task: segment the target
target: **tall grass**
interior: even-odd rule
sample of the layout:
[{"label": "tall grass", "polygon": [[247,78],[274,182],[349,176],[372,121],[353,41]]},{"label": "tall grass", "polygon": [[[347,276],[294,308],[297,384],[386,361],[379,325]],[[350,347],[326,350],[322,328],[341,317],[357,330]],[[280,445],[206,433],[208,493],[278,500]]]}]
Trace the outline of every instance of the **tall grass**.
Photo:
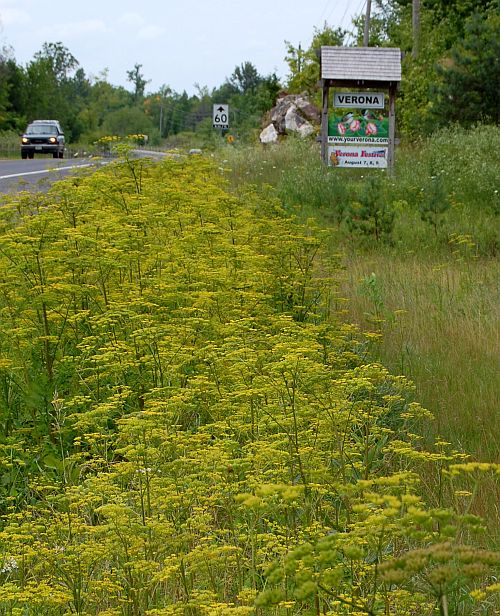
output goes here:
[{"label": "tall grass", "polygon": [[[332,253],[343,252],[345,270],[342,291],[347,300],[345,319],[358,323],[364,330],[376,330],[382,337],[373,347],[372,355],[392,370],[409,377],[415,382],[416,396],[436,417],[433,427],[425,434],[428,445],[439,435],[477,460],[498,460],[500,347],[500,266],[498,262],[500,198],[500,128],[484,126],[467,131],[457,128],[441,131],[425,142],[403,146],[398,151],[395,177],[385,180],[385,207],[391,207],[395,215],[392,232],[385,243],[355,232],[346,224],[349,208],[358,198],[368,175],[358,171],[325,169],[320,161],[318,144],[291,142],[271,148],[224,151],[230,168],[230,179],[235,184],[250,182],[260,186],[271,184],[288,210],[305,219],[313,217],[330,230]],[[433,226],[421,216],[426,192],[438,176],[448,206],[436,209]],[[497,511],[498,494],[486,494],[484,508]]]},{"label": "tall grass", "polygon": [[464,451],[473,452],[479,460],[497,460],[500,454],[498,400],[500,388],[500,328],[500,265],[493,260],[452,260],[439,262],[432,258],[413,255],[395,260],[392,254],[380,253],[368,255],[352,255],[346,259],[346,273],[343,285],[344,294],[349,297],[348,318],[361,324],[364,329],[378,328],[383,336],[376,352],[384,364],[393,371],[408,375],[416,384],[416,397],[436,415],[435,424],[429,424],[428,440],[434,440],[438,434]]},{"label": "tall grass", "polygon": [[[442,255],[450,253],[450,240],[464,238],[473,243],[475,254],[495,256],[500,248],[498,217],[500,213],[500,131],[498,127],[482,126],[469,131],[459,128],[442,131],[422,143],[404,145],[397,150],[396,178],[387,178],[385,184],[385,202],[395,210],[395,227],[391,240],[398,254],[415,251]],[[335,239],[358,250],[362,237],[353,238],[341,222],[345,219],[346,207],[356,199],[368,176],[373,174],[385,176],[385,172],[339,169],[326,169],[319,159],[319,144],[291,139],[276,146],[236,148],[229,146],[222,150],[221,157],[228,161],[230,169],[228,174],[232,184],[251,183],[258,186],[272,185],[287,208],[305,218],[312,215],[331,227],[339,227],[341,234]],[[441,180],[450,207],[440,216],[436,229],[431,228],[420,216],[426,190],[437,176]]]}]

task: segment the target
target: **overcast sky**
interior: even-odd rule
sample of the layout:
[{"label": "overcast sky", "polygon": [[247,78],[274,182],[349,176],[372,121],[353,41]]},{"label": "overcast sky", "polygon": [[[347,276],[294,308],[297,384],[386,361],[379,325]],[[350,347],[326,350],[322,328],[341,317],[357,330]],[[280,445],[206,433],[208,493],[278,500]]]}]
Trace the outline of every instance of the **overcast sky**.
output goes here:
[{"label": "overcast sky", "polygon": [[150,81],[145,91],[155,91],[165,83],[178,92],[185,90],[190,94],[195,92],[195,83],[212,88],[219,86],[231,75],[235,67],[246,61],[252,62],[263,76],[275,72],[283,79],[287,73],[285,39],[306,49],[310,44],[315,26],[321,28],[326,21],[330,26],[351,29],[351,17],[364,9],[364,0],[0,0],[0,44],[12,47],[16,61],[23,65],[28,63],[45,42],[62,42],[76,58],[88,76],[96,76],[108,68],[108,79],[112,84],[133,88],[127,81],[127,73],[136,63],[141,64],[144,77]]}]

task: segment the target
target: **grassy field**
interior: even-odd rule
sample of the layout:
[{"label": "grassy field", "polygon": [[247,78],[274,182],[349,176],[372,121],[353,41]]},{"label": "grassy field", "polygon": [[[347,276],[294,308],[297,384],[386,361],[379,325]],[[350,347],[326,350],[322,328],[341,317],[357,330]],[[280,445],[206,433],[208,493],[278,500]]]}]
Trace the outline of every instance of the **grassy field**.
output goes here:
[{"label": "grassy field", "polygon": [[[344,267],[340,293],[346,302],[339,302],[345,319],[381,336],[371,348],[372,356],[394,372],[409,377],[415,384],[415,398],[434,414],[436,420],[423,426],[427,446],[431,446],[439,436],[478,461],[499,461],[500,328],[499,195],[500,160],[498,150],[492,143],[500,144],[499,128],[484,127],[467,132],[456,129],[441,133],[426,142],[399,148],[395,178],[381,178],[378,203],[363,210],[359,206],[374,179],[349,170],[326,170],[319,161],[317,146],[291,141],[274,148],[225,151],[227,172],[235,186],[250,181],[266,191],[273,190],[290,213],[304,220],[313,219],[330,231],[330,252],[341,256]],[[498,520],[499,487],[492,481],[483,495],[487,502],[477,502],[478,510],[487,510]],[[378,239],[375,234],[377,210],[381,232]]]}]

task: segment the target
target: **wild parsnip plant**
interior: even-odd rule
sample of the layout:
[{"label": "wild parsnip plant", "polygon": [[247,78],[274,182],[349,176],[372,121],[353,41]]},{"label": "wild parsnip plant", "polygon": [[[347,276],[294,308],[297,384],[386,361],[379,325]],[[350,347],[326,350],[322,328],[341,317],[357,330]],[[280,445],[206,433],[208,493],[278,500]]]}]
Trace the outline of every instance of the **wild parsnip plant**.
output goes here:
[{"label": "wild parsnip plant", "polygon": [[466,455],[448,449],[426,452],[415,426],[432,418],[418,403],[408,401],[409,382],[364,357],[364,339],[353,326],[336,321],[330,310],[337,275],[322,233],[287,216],[277,199],[247,190],[236,196],[229,191],[218,169],[201,157],[158,164],[125,158],[92,175],[60,182],[46,195],[24,195],[0,209],[0,282],[1,457],[2,461],[0,553],[0,615],[5,616],[126,616],[292,614],[371,615],[494,615],[498,554],[481,548],[481,520],[453,502],[428,503],[422,495],[420,471],[439,473],[445,495],[451,490],[461,502],[469,497],[464,488],[483,474],[499,474],[499,466],[468,464]]},{"label": "wild parsnip plant", "polygon": [[[347,213],[359,207],[358,194],[370,180],[370,174],[344,169],[326,169],[320,162],[318,145],[289,141],[276,147],[246,151],[224,152],[232,170],[231,179],[236,186],[250,179],[259,187],[261,180],[273,184],[286,209],[304,221],[313,218],[330,234],[328,248],[331,255],[343,265],[341,296],[334,304],[347,320],[370,332],[365,349],[370,357],[415,381],[417,399],[434,413],[436,421],[426,422],[423,428],[427,446],[431,447],[438,434],[478,460],[498,460],[498,422],[500,299],[498,250],[500,226],[498,220],[500,161],[500,129],[494,126],[478,126],[471,129],[453,128],[441,131],[421,142],[401,144],[397,150],[396,175],[384,183],[384,205],[395,215],[385,242],[375,241],[375,234],[359,233],[354,224],[349,229]],[[491,530],[499,529],[499,485],[487,481],[475,497],[477,511],[488,512]],[[435,487],[428,485],[430,495]]]}]

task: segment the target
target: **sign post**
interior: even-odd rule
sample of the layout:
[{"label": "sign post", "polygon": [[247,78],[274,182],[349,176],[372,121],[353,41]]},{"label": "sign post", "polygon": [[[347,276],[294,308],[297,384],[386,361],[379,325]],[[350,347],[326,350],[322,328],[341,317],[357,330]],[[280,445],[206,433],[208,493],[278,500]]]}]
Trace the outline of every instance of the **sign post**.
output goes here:
[{"label": "sign post", "polygon": [[[319,52],[321,69],[320,82],[323,93],[321,137],[321,155],[325,164],[340,167],[362,168],[367,167],[387,168],[388,172],[392,174],[394,167],[395,125],[395,96],[401,80],[401,51],[397,48],[377,48],[365,47],[353,48],[337,46],[323,46]],[[329,114],[329,96],[330,88],[338,88],[334,95],[334,114]],[[388,92],[388,112],[384,109]]]},{"label": "sign post", "polygon": [[229,129],[229,104],[213,104],[213,128],[218,129]]},{"label": "sign post", "polygon": [[388,152],[389,136],[389,120],[384,113],[385,99],[384,93],[376,92],[334,92],[334,114],[328,116],[328,165],[336,167],[369,168],[387,168],[389,160]]}]

